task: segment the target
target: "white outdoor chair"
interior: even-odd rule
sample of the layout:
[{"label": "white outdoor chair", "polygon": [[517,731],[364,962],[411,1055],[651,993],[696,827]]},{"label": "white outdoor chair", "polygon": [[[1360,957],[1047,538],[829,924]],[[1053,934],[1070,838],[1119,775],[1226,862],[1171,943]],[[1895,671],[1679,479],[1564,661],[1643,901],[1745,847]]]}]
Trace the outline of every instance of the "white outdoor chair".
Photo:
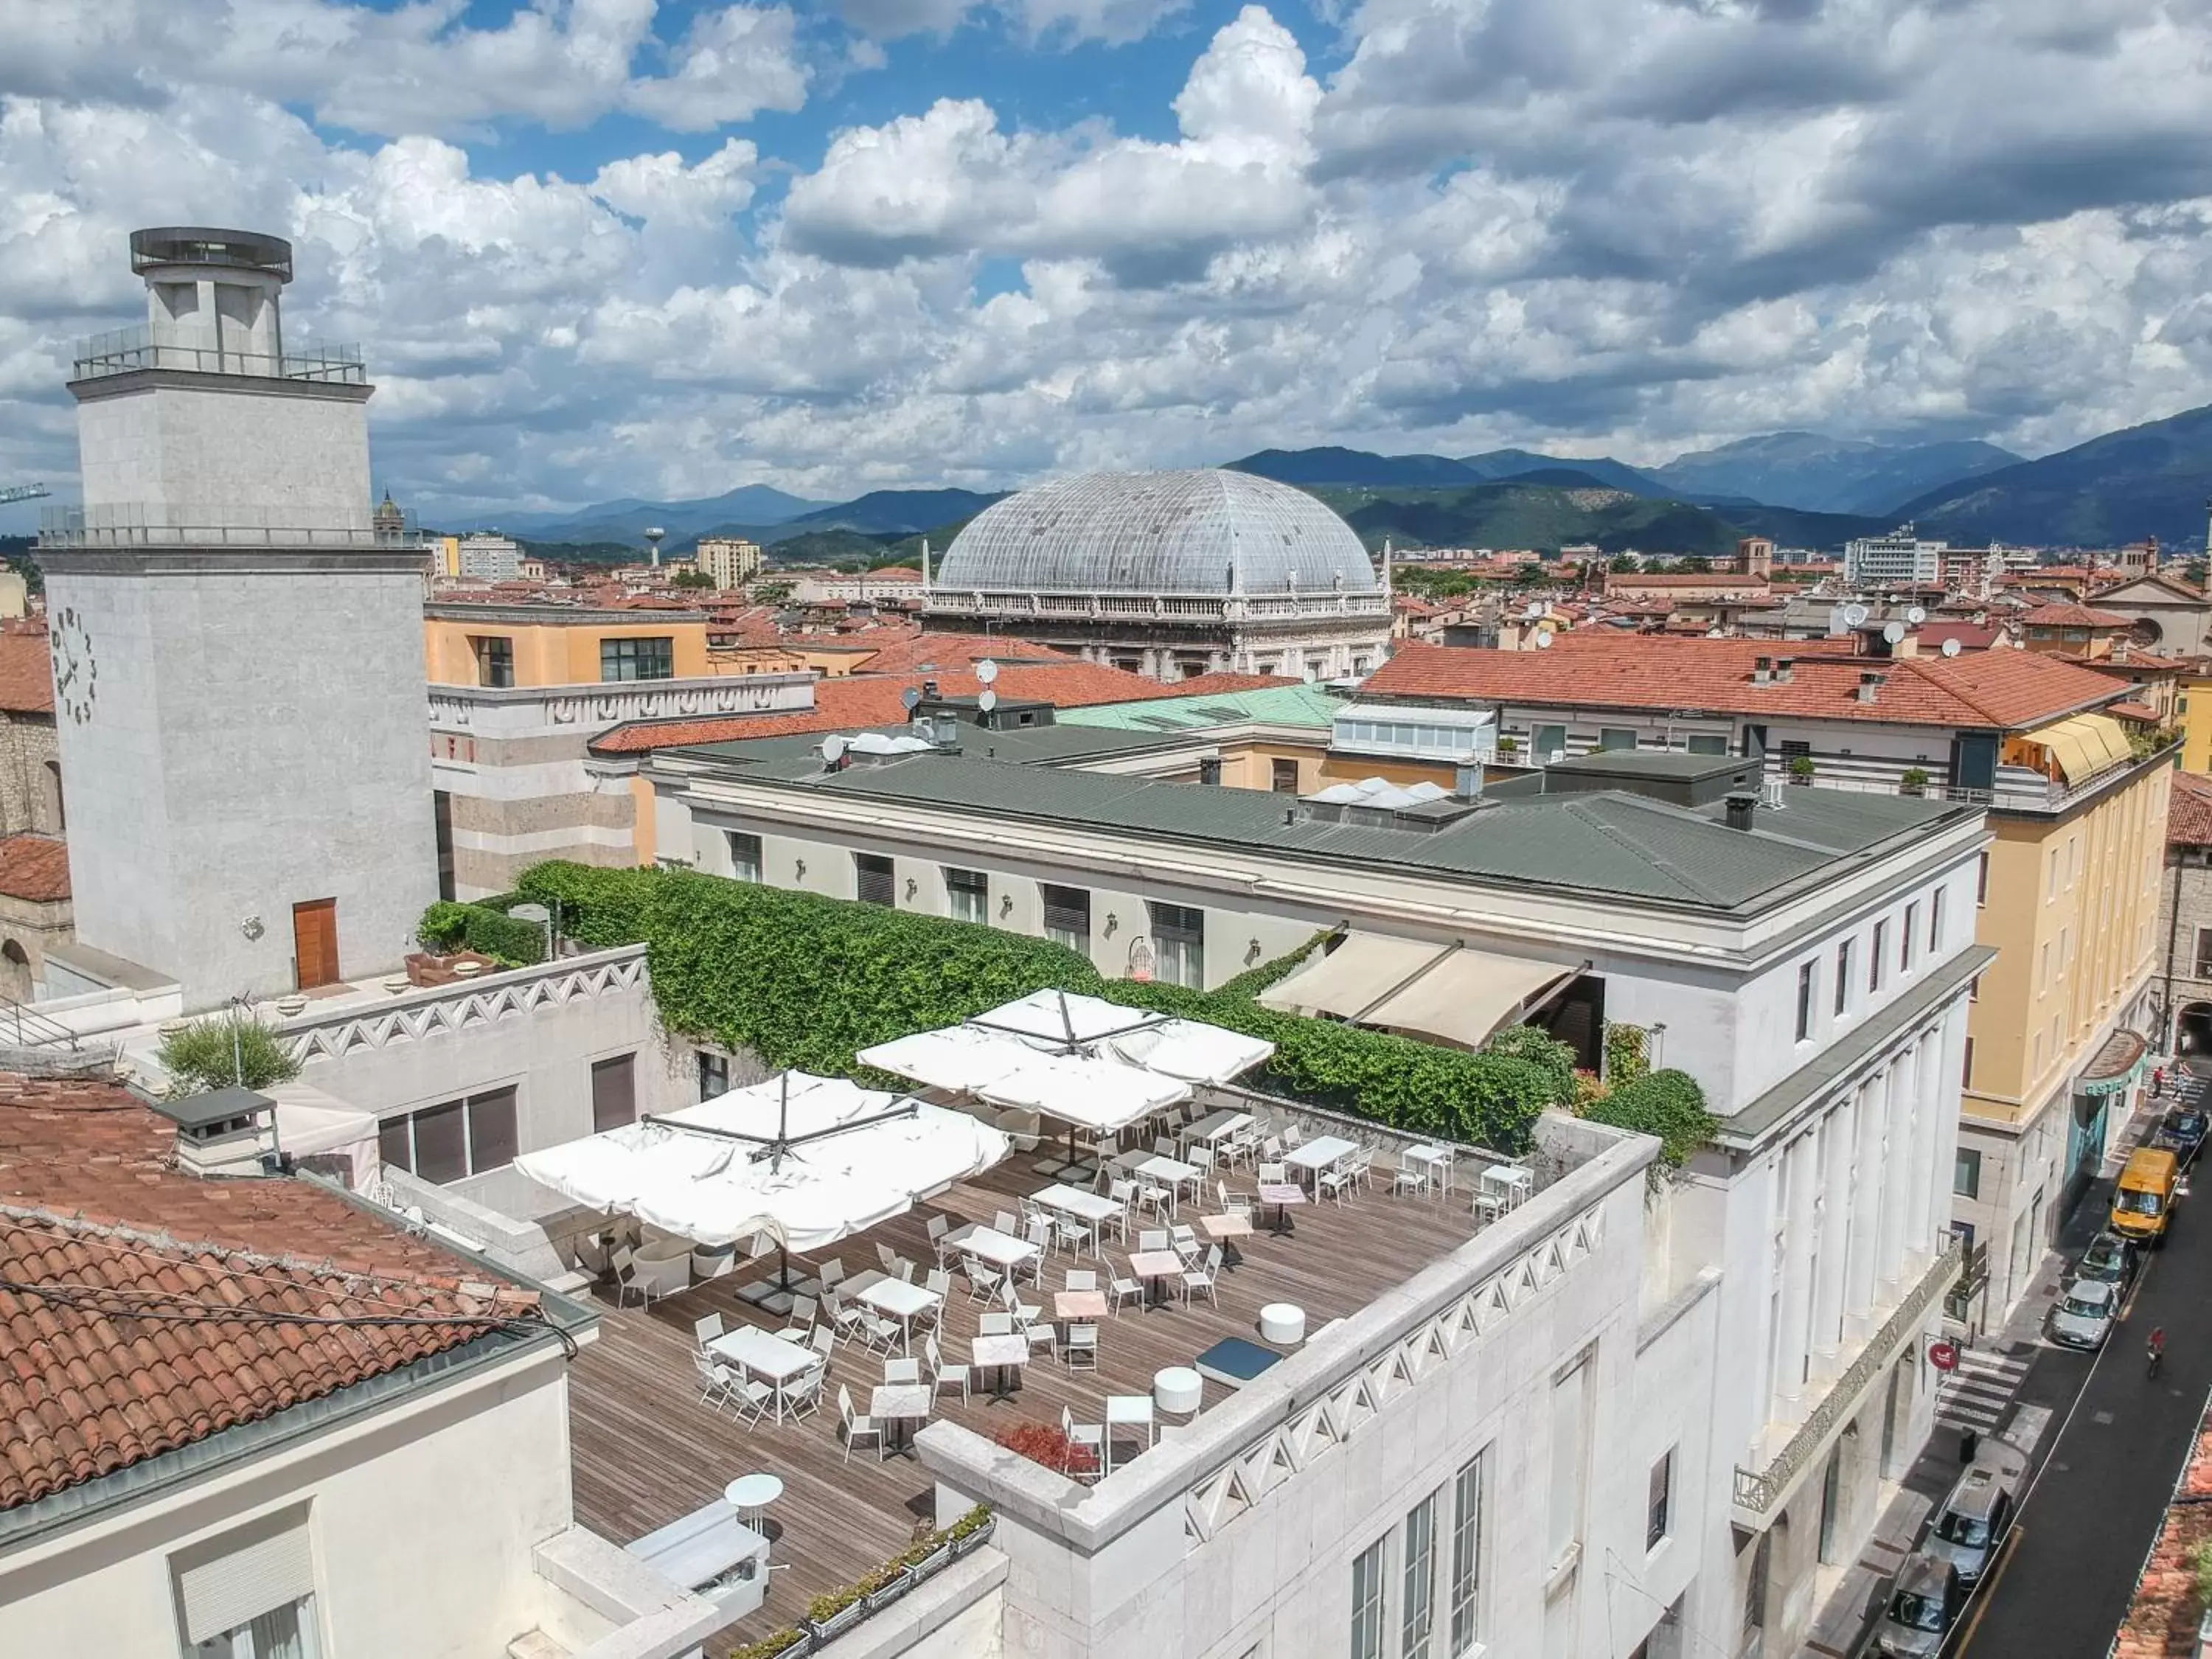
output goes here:
[{"label": "white outdoor chair", "polygon": [[951,1222],[944,1215],[932,1215],[926,1219],[926,1230],[933,1249],[941,1265],[945,1260],[949,1248],[945,1241],[951,1231]]},{"label": "white outdoor chair", "polygon": [[1115,1212],[1103,1218],[1101,1224],[1101,1232],[1110,1230],[1126,1242],[1127,1237],[1129,1212],[1135,1200],[1135,1182],[1126,1178],[1111,1181],[1107,1195],[1118,1206]]},{"label": "white outdoor chair", "polygon": [[1021,1326],[1022,1334],[1026,1338],[1032,1358],[1042,1350],[1049,1349],[1058,1352],[1058,1328],[1051,1321]]},{"label": "white outdoor chair", "polygon": [[1096,1370],[1098,1364],[1098,1328],[1094,1324],[1071,1324],[1061,1352],[1062,1361],[1072,1370],[1082,1365]]},{"label": "white outdoor chair", "polygon": [[1009,1237],[1019,1237],[1019,1223],[1012,1212],[1004,1210],[995,1212],[993,1224],[993,1230]]},{"label": "white outdoor chair", "polygon": [[980,1316],[978,1334],[985,1336],[996,1335],[1009,1335],[1013,1334],[1013,1316],[1009,1312],[1000,1310],[983,1313]]},{"label": "white outdoor chair", "polygon": [[946,1269],[940,1267],[927,1273],[924,1287],[938,1297],[938,1301],[933,1307],[916,1316],[918,1321],[931,1324],[940,1322],[951,1293],[951,1274]]},{"label": "white outdoor chair", "polygon": [[1080,1480],[1097,1480],[1103,1469],[1105,1431],[1103,1424],[1077,1424],[1068,1408],[1064,1405],[1062,1413],[1062,1431],[1072,1447],[1088,1450],[1092,1455],[1092,1468],[1080,1474],[1070,1470],[1071,1477]]},{"label": "white outdoor chair", "polygon": [[836,1333],[830,1324],[819,1324],[815,1327],[809,1340],[809,1346],[820,1356],[822,1363],[820,1369],[825,1371],[832,1356]]},{"label": "white outdoor chair", "polygon": [[1190,1224],[1178,1223],[1170,1229],[1171,1247],[1187,1263],[1199,1255],[1202,1248],[1199,1242],[1194,1227]]},{"label": "white outdoor chair", "polygon": [[885,1385],[917,1383],[921,1380],[920,1361],[909,1357],[885,1358],[883,1368],[883,1379]]},{"label": "white outdoor chair", "polygon": [[787,1327],[780,1334],[786,1338],[804,1343],[811,1340],[811,1332],[817,1317],[817,1302],[811,1296],[794,1296]]},{"label": "white outdoor chair", "polygon": [[1065,1277],[1065,1289],[1069,1292],[1094,1291],[1097,1289],[1096,1270],[1067,1269]]},{"label": "white outdoor chair", "polygon": [[1257,1184],[1263,1185],[1287,1185],[1287,1165],[1282,1162],[1263,1162],[1258,1165],[1255,1176]]},{"label": "white outdoor chair", "polygon": [[902,1328],[895,1321],[875,1314],[872,1310],[864,1307],[854,1310],[859,1334],[863,1343],[871,1349],[888,1354],[902,1341]]},{"label": "white outdoor chair", "polygon": [[971,1302],[985,1302],[992,1300],[1002,1282],[1002,1274],[994,1267],[971,1258],[964,1264],[964,1273],[969,1282]]},{"label": "white outdoor chair", "polygon": [[701,1393],[701,1403],[711,1409],[718,1409],[726,1405],[739,1380],[735,1371],[730,1367],[719,1364],[703,1351],[693,1355]]},{"label": "white outdoor chair", "polygon": [[1156,1252],[1168,1249],[1170,1246],[1170,1234],[1165,1229],[1139,1231],[1138,1247],[1139,1252]]},{"label": "white outdoor chair", "polygon": [[1169,1188],[1147,1182],[1139,1187],[1137,1196],[1139,1207],[1164,1219],[1172,1213],[1175,1204],[1175,1193]]},{"label": "white outdoor chair", "polygon": [[886,1275],[896,1275],[898,1258],[886,1243],[879,1240],[875,1243],[875,1251],[878,1263]]},{"label": "white outdoor chair", "polygon": [[710,1341],[722,1335],[724,1329],[723,1319],[720,1312],[710,1312],[694,1322],[695,1338],[698,1346],[703,1350]]},{"label": "white outdoor chair", "polygon": [[1281,1142],[1285,1148],[1294,1150],[1302,1145],[1304,1138],[1302,1131],[1295,1122],[1285,1125],[1281,1132]]},{"label": "white outdoor chair", "polygon": [[1202,1291],[1215,1305],[1218,1306],[1215,1277],[1222,1266],[1223,1252],[1218,1245],[1209,1248],[1203,1267],[1188,1270],[1181,1276],[1184,1300],[1187,1306],[1195,1293]]},{"label": "white outdoor chair", "polygon": [[798,1416],[818,1410],[826,1367],[818,1366],[800,1374],[782,1385],[783,1409],[787,1415]]},{"label": "white outdoor chair", "polygon": [[841,1258],[832,1256],[823,1263],[818,1275],[819,1282],[825,1291],[831,1290],[844,1279],[846,1270]]},{"label": "white outdoor chair", "polygon": [[1427,1165],[1416,1161],[1401,1152],[1392,1178],[1392,1190],[1394,1194],[1409,1191],[1425,1194],[1430,1188],[1430,1170]]},{"label": "white outdoor chair", "polygon": [[861,1438],[873,1439],[881,1462],[884,1454],[884,1443],[882,1429],[867,1416],[855,1414],[848,1389],[842,1383],[837,1393],[844,1442],[844,1462],[848,1462],[854,1445]]},{"label": "white outdoor chair", "polygon": [[1041,1316],[1043,1310],[1041,1305],[1026,1304],[1021,1299],[1013,1280],[1008,1279],[1001,1285],[1000,1299],[1006,1310],[1013,1316],[1018,1324],[1026,1326]]},{"label": "white outdoor chair", "polygon": [[970,1396],[970,1368],[964,1364],[949,1364],[944,1361],[936,1336],[933,1334],[925,1340],[925,1355],[934,1395],[942,1393],[947,1387],[957,1385],[964,1401]]},{"label": "white outdoor chair", "polygon": [[1336,1168],[1322,1171],[1316,1178],[1316,1193],[1340,1205],[1344,1202],[1346,1191],[1358,1182],[1358,1170],[1348,1162]]},{"label": "white outdoor chair", "polygon": [[1125,1300],[1134,1300],[1141,1307],[1145,1293],[1143,1285],[1134,1279],[1124,1277],[1116,1270],[1109,1273],[1110,1281],[1109,1290],[1110,1309],[1117,1315],[1121,1303]]},{"label": "white outdoor chair", "polygon": [[1079,1254],[1086,1249],[1096,1249],[1092,1224],[1083,1218],[1057,1212],[1051,1219],[1052,1236],[1055,1243],[1064,1244],[1071,1254]]},{"label": "white outdoor chair", "polygon": [[1225,1182],[1217,1182],[1217,1191],[1221,1211],[1225,1215],[1240,1215],[1249,1220],[1253,1212],[1253,1199],[1248,1195],[1232,1194]]}]

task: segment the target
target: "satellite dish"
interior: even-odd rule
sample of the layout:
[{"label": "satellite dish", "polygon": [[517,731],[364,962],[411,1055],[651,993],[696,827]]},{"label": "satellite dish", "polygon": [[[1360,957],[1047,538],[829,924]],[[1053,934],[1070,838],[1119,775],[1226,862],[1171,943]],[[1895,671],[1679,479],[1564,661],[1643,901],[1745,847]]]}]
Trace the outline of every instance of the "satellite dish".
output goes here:
[{"label": "satellite dish", "polygon": [[974,669],[975,676],[981,684],[987,687],[992,684],[999,676],[1000,672],[999,665],[993,660],[987,659],[976,661]]},{"label": "satellite dish", "polygon": [[1900,642],[1905,637],[1907,631],[1904,623],[1893,620],[1884,626],[1883,637],[1886,641],[1893,645]]},{"label": "satellite dish", "polygon": [[1924,608],[1917,605],[1908,608],[1905,617],[1908,623],[1916,626],[1924,623],[1927,617],[1927,613]]},{"label": "satellite dish", "polygon": [[834,765],[842,758],[848,746],[847,738],[838,734],[831,734],[824,738],[819,747],[824,761]]},{"label": "satellite dish", "polygon": [[1550,649],[1553,641],[1553,637],[1551,632],[1547,630],[1539,633],[1535,637],[1534,645],[1539,650]]},{"label": "satellite dish", "polygon": [[1942,655],[1946,658],[1953,658],[1960,655],[1962,648],[1960,641],[1954,636],[1944,640],[1939,648]]},{"label": "satellite dish", "polygon": [[1869,613],[1868,607],[1862,604],[1853,603],[1844,606],[1843,613],[1846,627],[1856,628],[1867,622]]},{"label": "satellite dish", "polygon": [[978,694],[977,705],[979,709],[987,714],[994,709],[998,703],[996,692],[987,686]]},{"label": "satellite dish", "polygon": [[901,699],[903,708],[910,714],[918,705],[922,697],[920,690],[910,685],[901,693]]}]

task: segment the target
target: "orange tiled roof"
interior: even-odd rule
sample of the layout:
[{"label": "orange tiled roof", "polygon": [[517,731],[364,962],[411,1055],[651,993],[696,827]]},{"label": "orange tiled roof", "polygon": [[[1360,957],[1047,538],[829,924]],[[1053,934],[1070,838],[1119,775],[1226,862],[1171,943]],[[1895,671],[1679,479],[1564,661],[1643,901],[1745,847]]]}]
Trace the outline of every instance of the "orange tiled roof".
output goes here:
[{"label": "orange tiled roof", "polygon": [[889,636],[880,649],[856,671],[863,675],[905,674],[967,668],[978,659],[988,659],[1002,663],[1071,663],[1080,659],[1049,647],[1000,636],[922,631],[908,625],[883,631]]},{"label": "orange tiled roof", "polygon": [[0,632],[0,712],[52,714],[54,708],[51,651],[46,629]]},{"label": "orange tiled roof", "polygon": [[66,843],[58,839],[29,834],[0,838],[0,895],[35,902],[52,902],[70,898],[71,891]]},{"label": "orange tiled roof", "polygon": [[2201,1430],[2145,1564],[2112,1650],[2116,1659],[2166,1659],[2169,1655],[2197,1653],[2197,1632],[2200,1601],[2191,1551],[2212,1535],[2212,1430]]},{"label": "orange tiled roof", "polygon": [[[983,688],[972,672],[942,672],[927,674],[858,675],[818,680],[815,686],[816,708],[810,712],[763,715],[740,714],[618,726],[590,744],[599,753],[644,752],[673,747],[902,724],[908,717],[900,693],[933,679],[945,696],[973,696]],[[1069,660],[1062,664],[1004,665],[993,688],[1000,698],[1048,702],[1062,708],[1185,696],[1192,681],[1171,686],[1100,665]]]},{"label": "orange tiled roof", "polygon": [[2082,628],[2124,628],[2130,625],[2130,618],[2077,603],[2055,602],[2037,605],[2019,619],[2029,626]]},{"label": "orange tiled roof", "polygon": [[[536,1296],[465,1279],[466,1266],[325,1190],[289,1178],[203,1181],[173,1167],[174,1126],[118,1085],[95,1080],[34,1080],[0,1073],[0,1350],[11,1357],[0,1369],[0,1510],[14,1508],[466,1343],[536,1308]],[[306,1324],[300,1317],[399,1316],[455,1322],[398,1325]]]},{"label": "orange tiled roof", "polygon": [[1300,678],[1226,672],[1219,672],[1187,678],[1165,687],[1155,694],[1174,696],[1220,695],[1304,684]]},{"label": "orange tiled roof", "polygon": [[2175,772],[2170,799],[2166,839],[2170,844],[2197,846],[2212,845],[2212,777],[2187,772]]},{"label": "orange tiled roof", "polygon": [[[1872,659],[1844,654],[1845,641],[1785,642],[1632,636],[1574,630],[1557,636],[1551,651],[1512,651],[1408,644],[1364,685],[1363,695],[1471,700],[1544,706],[1656,709],[1692,708],[1741,714],[1765,714],[1970,728],[2019,728],[2124,696],[2125,687],[2104,676],[2025,651],[1988,651],[1959,656]],[[1750,677],[1757,657],[1796,660],[1790,684],[1755,684]],[[1875,703],[1863,703],[1856,696],[1862,672],[1887,676]]]}]

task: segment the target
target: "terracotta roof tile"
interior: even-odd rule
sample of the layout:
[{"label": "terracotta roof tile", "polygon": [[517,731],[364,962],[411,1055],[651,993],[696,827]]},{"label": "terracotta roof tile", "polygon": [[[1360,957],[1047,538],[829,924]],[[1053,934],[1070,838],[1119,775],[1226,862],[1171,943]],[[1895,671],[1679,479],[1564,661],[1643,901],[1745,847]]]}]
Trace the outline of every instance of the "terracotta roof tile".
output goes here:
[{"label": "terracotta roof tile", "polygon": [[[173,1166],[174,1127],[121,1087],[100,1081],[34,1080],[0,1073],[0,1350],[1,1510],[13,1508],[478,1339],[498,1320],[529,1316],[535,1296],[474,1281],[465,1264],[324,1189],[291,1178],[203,1181]],[[453,1322],[376,1324],[319,1322],[392,1316]]]},{"label": "terracotta roof tile", "polygon": [[0,712],[52,714],[54,709],[51,649],[45,629],[0,633]]},{"label": "terracotta roof tile", "polygon": [[884,631],[891,635],[877,653],[860,666],[862,674],[904,674],[966,668],[977,660],[988,659],[1000,662],[1068,663],[1080,659],[1049,647],[985,635],[924,632],[909,626]]},{"label": "terracotta roof tile", "polygon": [[70,898],[71,890],[66,843],[59,839],[28,835],[0,838],[0,894],[32,902],[53,902]]},{"label": "terracotta roof tile", "polygon": [[2170,844],[2212,846],[2212,776],[2179,771],[2173,775],[2166,838]]},{"label": "terracotta roof tile", "polygon": [[1216,695],[1293,686],[1305,684],[1300,678],[1224,672],[1190,677],[1164,688],[1154,694],[1172,696]]},{"label": "terracotta roof tile", "polygon": [[[1698,708],[1741,714],[1774,714],[1950,727],[2018,729],[2124,696],[2124,686],[2104,676],[2032,653],[2009,650],[1876,660],[1848,654],[1849,642],[1685,639],[1573,630],[1559,635],[1551,651],[1504,651],[1420,644],[1407,644],[1363,686],[1363,695],[1602,708]],[[1751,676],[1757,657],[1796,661],[1790,683],[1755,684]],[[1855,694],[1865,671],[1887,676],[1875,702],[1861,702]]]},{"label": "terracotta roof tile", "polygon": [[2026,624],[2037,627],[2098,628],[2124,628],[2131,625],[2131,618],[2077,603],[2053,602],[2039,605],[2027,612],[2021,619]]}]

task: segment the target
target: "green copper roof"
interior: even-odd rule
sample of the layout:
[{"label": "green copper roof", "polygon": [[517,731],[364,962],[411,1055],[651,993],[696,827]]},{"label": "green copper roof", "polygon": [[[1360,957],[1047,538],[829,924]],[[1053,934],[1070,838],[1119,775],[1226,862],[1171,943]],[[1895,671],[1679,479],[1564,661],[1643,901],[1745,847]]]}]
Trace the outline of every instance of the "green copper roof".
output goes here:
[{"label": "green copper roof", "polygon": [[1332,726],[1335,714],[1346,704],[1344,700],[1308,685],[1267,687],[1217,695],[1158,699],[1061,710],[1057,714],[1058,724],[1133,731],[1183,730],[1251,721],[1327,729]]}]

